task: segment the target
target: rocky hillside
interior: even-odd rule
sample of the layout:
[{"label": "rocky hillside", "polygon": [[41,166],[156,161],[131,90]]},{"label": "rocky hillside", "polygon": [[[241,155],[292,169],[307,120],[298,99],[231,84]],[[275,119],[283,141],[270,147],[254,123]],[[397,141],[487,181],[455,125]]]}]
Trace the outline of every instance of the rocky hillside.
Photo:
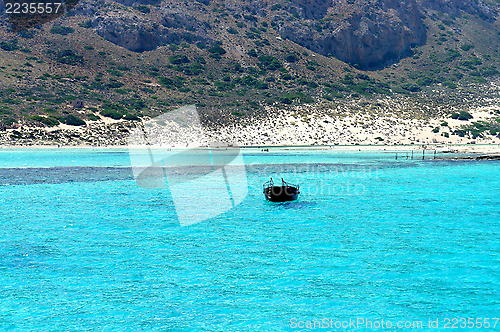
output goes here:
[{"label": "rocky hillside", "polygon": [[163,1],[159,0],[84,0],[61,18],[29,30],[13,33],[5,14],[0,14],[0,130],[22,127],[84,126],[96,121],[106,123],[106,119],[134,122],[185,104],[197,104],[207,121],[218,125],[256,116],[265,116],[270,108],[291,108],[301,104],[319,105],[323,107],[361,103],[376,107],[382,97],[403,101],[407,111],[427,101],[426,113],[430,116],[454,107],[495,103],[499,91],[490,87],[499,74],[500,42],[497,1],[467,0],[246,0]]},{"label": "rocky hillside", "polygon": [[[221,24],[238,25],[238,19],[242,19],[239,26],[249,23],[255,25],[261,20],[269,24],[275,34],[324,56],[333,57],[364,70],[380,69],[412,54],[412,48],[426,44],[428,32],[432,31],[426,22],[426,17],[437,20],[440,15],[447,15],[451,22],[468,14],[490,23],[494,23],[497,17],[497,4],[478,0],[467,1],[463,0],[411,0],[407,1],[387,0],[296,0],[287,2],[275,1],[227,1],[220,3],[207,1],[193,2],[174,1],[164,2],[123,0],[122,4],[151,13],[151,9],[141,6],[154,4],[155,19],[151,22],[151,15],[112,15],[107,11],[103,11],[99,3],[86,3],[76,11],[84,15],[91,13],[92,19],[90,23],[103,38],[133,51],[148,51],[164,45],[186,41],[214,42],[222,39],[223,35],[217,26]],[[220,13],[221,20],[214,19],[211,13]],[[243,37],[252,39],[258,36],[246,33]]]}]

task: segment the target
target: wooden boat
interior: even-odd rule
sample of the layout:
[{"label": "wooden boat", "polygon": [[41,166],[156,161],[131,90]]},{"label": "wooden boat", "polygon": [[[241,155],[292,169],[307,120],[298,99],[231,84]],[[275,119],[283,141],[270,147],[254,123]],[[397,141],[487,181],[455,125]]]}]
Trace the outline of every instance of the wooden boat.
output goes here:
[{"label": "wooden boat", "polygon": [[277,202],[284,202],[297,200],[300,193],[298,185],[294,185],[286,182],[282,179],[281,185],[275,185],[272,178],[264,184],[263,192],[265,196],[268,201]]}]

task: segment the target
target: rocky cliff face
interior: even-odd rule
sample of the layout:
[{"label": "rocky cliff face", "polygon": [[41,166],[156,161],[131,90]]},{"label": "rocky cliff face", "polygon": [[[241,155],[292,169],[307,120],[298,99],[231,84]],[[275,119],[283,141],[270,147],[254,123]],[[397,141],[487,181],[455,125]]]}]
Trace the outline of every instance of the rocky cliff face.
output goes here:
[{"label": "rocky cliff face", "polygon": [[[279,32],[282,36],[289,39],[322,55],[331,55],[346,62],[357,65],[362,69],[375,69],[394,62],[410,53],[411,46],[423,44],[426,39],[426,28],[424,24],[416,1],[385,1],[381,0],[366,2],[358,7],[348,7],[343,0],[334,0],[327,12],[336,19],[324,24],[314,20],[283,22]],[[300,6],[305,10],[307,3]]]},{"label": "rocky cliff face", "polygon": [[487,21],[491,22],[495,21],[498,13],[497,6],[492,4],[491,1],[488,5],[485,1],[479,0],[419,0],[420,7],[424,10],[434,10],[438,12],[449,14],[459,18],[463,12],[473,15],[477,15]]},{"label": "rocky cliff face", "polygon": [[[99,35],[116,44],[137,52],[152,50],[159,46],[186,41],[212,41],[221,40],[220,31],[221,25],[226,24],[230,25],[230,21],[223,22],[213,19],[212,13],[227,11],[236,19],[243,17],[258,17],[269,22],[280,36],[320,54],[334,57],[365,70],[378,69],[394,63],[411,54],[412,47],[425,44],[427,36],[426,16],[435,11],[459,17],[464,12],[478,16],[487,21],[492,22],[497,18],[497,6],[478,0],[295,0],[286,3],[276,0],[257,0],[243,1],[239,0],[184,2],[177,1],[161,2],[157,0],[117,0],[122,4],[136,8],[140,4],[157,4],[149,7],[148,12],[135,14],[129,12],[118,15],[103,10],[85,11],[87,15],[92,16],[92,23]],[[236,38],[247,38],[248,35],[241,34]]]},{"label": "rocky cliff face", "polygon": [[157,48],[160,44],[161,32],[154,29],[147,21],[135,19],[134,17],[102,17],[100,16],[95,19],[93,23],[95,25],[97,33],[102,37],[113,43],[133,51],[138,52],[148,51]]},{"label": "rocky cliff face", "polygon": [[[118,0],[121,4],[135,8],[148,8],[148,12],[134,11],[119,11],[102,7],[96,2],[86,2],[79,6],[77,13],[91,18],[91,25],[101,37],[115,44],[135,52],[141,52],[153,50],[160,46],[171,44],[179,44],[184,41],[194,42],[207,40],[209,35],[207,22],[200,22],[196,17],[197,10],[196,5],[179,3],[164,3],[160,5],[157,0]],[[150,8],[143,4],[157,3],[153,14]]]}]

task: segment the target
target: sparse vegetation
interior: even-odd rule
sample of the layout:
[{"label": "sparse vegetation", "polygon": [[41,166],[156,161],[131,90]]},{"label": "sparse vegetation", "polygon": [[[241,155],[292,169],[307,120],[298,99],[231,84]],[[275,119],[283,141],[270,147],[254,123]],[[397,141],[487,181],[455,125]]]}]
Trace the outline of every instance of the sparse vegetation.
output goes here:
[{"label": "sparse vegetation", "polygon": [[208,53],[209,52],[211,57],[216,59],[220,59],[222,55],[226,54],[226,50],[225,50],[218,44],[217,44],[212,47],[208,49]]},{"label": "sparse vegetation", "polygon": [[132,7],[136,10],[146,14],[150,13],[150,11],[151,11],[149,7],[145,5],[139,5]]},{"label": "sparse vegetation", "polygon": [[57,125],[60,123],[58,119],[50,116],[49,117],[36,115],[31,117],[32,120],[42,123],[47,126],[50,127],[52,127]]},{"label": "sparse vegetation", "polygon": [[85,61],[84,60],[83,56],[76,54],[73,50],[69,49],[67,49],[59,52],[56,57],[56,61],[63,64],[72,65],[76,65],[81,64]]},{"label": "sparse vegetation", "polygon": [[469,136],[474,139],[480,137],[484,137],[488,135],[500,137],[500,122],[498,119],[492,121],[486,122],[488,121],[483,121],[473,122],[471,125],[463,126],[452,133],[461,137]]},{"label": "sparse vegetation", "polygon": [[86,125],[85,121],[84,121],[78,117],[75,116],[71,114],[68,115],[62,119],[62,122],[68,125],[77,126],[84,126]]},{"label": "sparse vegetation", "polygon": [[5,51],[14,51],[20,49],[20,48],[18,45],[18,40],[16,39],[12,39],[11,41],[5,42],[0,42],[0,48]]},{"label": "sparse vegetation", "polygon": [[50,30],[51,33],[54,34],[67,35],[72,33],[75,31],[74,28],[66,26],[54,25],[53,25]]},{"label": "sparse vegetation", "polygon": [[464,121],[467,121],[473,118],[473,117],[469,112],[465,111],[461,111],[458,113],[453,113],[451,116],[452,119],[456,119]]}]

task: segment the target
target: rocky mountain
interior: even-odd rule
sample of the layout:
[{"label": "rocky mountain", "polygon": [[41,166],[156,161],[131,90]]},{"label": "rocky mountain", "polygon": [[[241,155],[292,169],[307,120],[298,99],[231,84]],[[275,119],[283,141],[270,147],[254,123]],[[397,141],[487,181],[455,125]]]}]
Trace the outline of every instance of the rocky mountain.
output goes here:
[{"label": "rocky mountain", "polygon": [[[326,56],[331,55],[341,60],[367,70],[379,68],[395,62],[402,58],[411,54],[411,48],[426,43],[427,31],[420,11],[415,1],[364,1],[353,7],[342,1],[333,1],[329,5],[323,4],[323,11],[310,11],[311,3],[303,1],[297,6],[300,10],[300,17],[305,17],[303,22],[298,21],[282,20],[280,25],[279,32],[282,36],[295,42],[315,52]],[[328,20],[324,19],[328,14]]]},{"label": "rocky mountain", "polygon": [[389,0],[324,0],[264,1],[259,0],[211,2],[207,1],[193,2],[173,1],[165,2],[124,0],[119,2],[125,5],[148,11],[144,5],[154,5],[155,20],[151,21],[151,16],[126,15],[115,15],[101,10],[98,2],[82,4],[77,11],[92,18],[92,25],[100,36],[116,44],[133,51],[148,51],[163,45],[185,41],[214,41],[218,39],[213,30],[213,24],[217,24],[211,15],[206,15],[212,10],[219,9],[236,19],[241,18],[245,21],[256,22],[261,19],[269,21],[277,34],[314,52],[326,56],[331,56],[362,69],[369,70],[380,69],[412,54],[411,48],[426,44],[429,28],[425,22],[426,16],[447,14],[451,18],[458,18],[466,14],[476,16],[490,23],[494,23],[497,17],[497,4],[487,3],[480,0],[409,0],[405,1]]},{"label": "rocky mountain", "polygon": [[467,0],[205,0],[192,1],[176,0],[84,0],[66,14],[56,20],[25,31],[12,32],[6,14],[0,14],[0,129],[30,126],[79,125],[108,118],[135,121],[181,105],[196,103],[211,122],[222,124],[265,114],[268,107],[285,108],[303,104],[321,105],[325,107],[363,102],[376,108],[380,98],[402,99],[409,109],[426,101],[429,117],[444,100],[450,108],[474,104],[481,105],[498,97],[498,92],[491,87],[499,75],[500,43],[498,20],[499,1]]}]

